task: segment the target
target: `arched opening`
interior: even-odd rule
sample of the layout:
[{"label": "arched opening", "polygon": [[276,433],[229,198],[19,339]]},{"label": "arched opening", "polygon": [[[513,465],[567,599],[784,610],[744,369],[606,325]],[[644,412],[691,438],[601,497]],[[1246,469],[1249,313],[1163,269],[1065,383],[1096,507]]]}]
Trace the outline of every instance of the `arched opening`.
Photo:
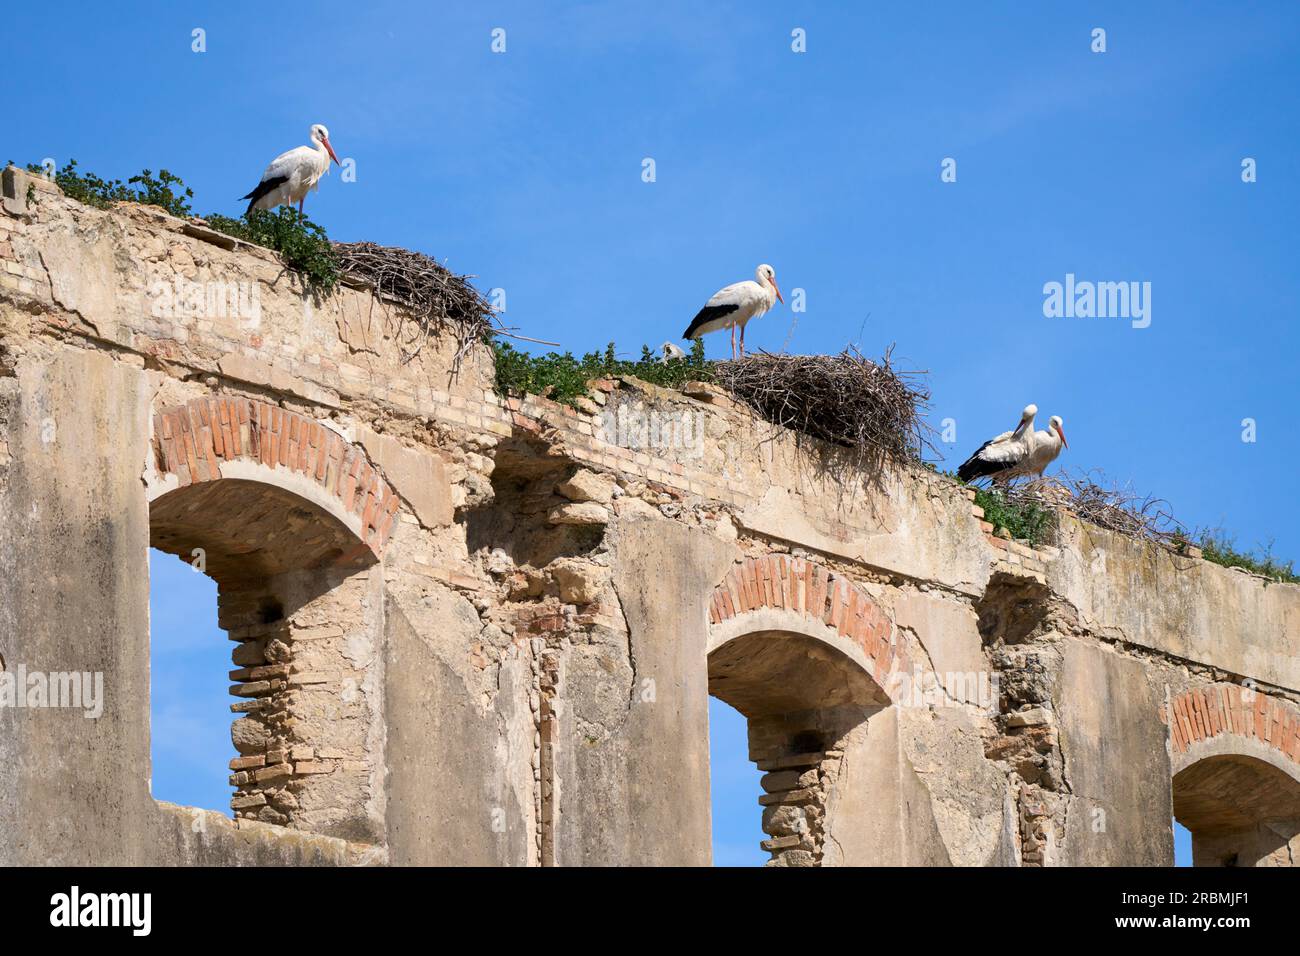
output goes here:
[{"label": "arched opening", "polygon": [[151,792],[158,800],[231,814],[228,761],[231,747],[228,685],[229,643],[217,624],[217,589],[215,581],[186,562],[151,547],[149,554],[151,785]]},{"label": "arched opening", "polygon": [[1300,860],[1300,779],[1266,760],[1238,753],[1217,753],[1194,761],[1176,773],[1173,779],[1173,807],[1175,820],[1190,832],[1193,866],[1291,866]]},{"label": "arched opening", "polygon": [[[229,805],[235,817],[300,828],[365,843],[379,838],[376,768],[372,760],[379,704],[378,675],[371,672],[382,624],[381,576],[369,574],[376,557],[325,501],[312,500],[292,481],[275,479],[221,477],[168,490],[160,485],[150,505],[150,546],[185,562],[184,575],[201,570],[216,584],[215,621],[193,621],[196,636],[219,626],[229,639],[226,651],[230,718],[227,728]],[[172,700],[165,671],[160,671],[151,693]],[[166,740],[175,728],[154,726],[154,740]]]},{"label": "arched opening", "polygon": [[744,715],[719,698],[711,696],[708,703],[708,719],[712,861],[714,866],[761,866],[771,857],[759,846],[766,837],[761,828],[760,814],[755,811],[756,798],[763,792],[760,783],[761,774],[748,757],[748,722]]},{"label": "arched opening", "polygon": [[[759,773],[749,800],[756,798],[761,810],[762,849],[771,855],[765,865],[790,866],[818,866],[828,861],[827,839],[832,826],[835,787],[851,737],[863,733],[869,717],[889,704],[885,693],[860,663],[827,640],[795,631],[759,630],[718,639],[708,657],[709,693],[744,717],[748,758]],[[752,803],[737,806],[734,798],[721,807],[715,802],[714,830],[725,832],[727,841],[743,830],[736,818],[756,819]],[[720,781],[715,768],[712,786],[735,795],[738,772],[734,759],[719,768],[728,775]],[[716,705],[710,708],[712,739],[714,715],[720,712]],[[719,809],[730,815],[720,827]],[[733,845],[727,844],[728,856],[739,855]]]}]

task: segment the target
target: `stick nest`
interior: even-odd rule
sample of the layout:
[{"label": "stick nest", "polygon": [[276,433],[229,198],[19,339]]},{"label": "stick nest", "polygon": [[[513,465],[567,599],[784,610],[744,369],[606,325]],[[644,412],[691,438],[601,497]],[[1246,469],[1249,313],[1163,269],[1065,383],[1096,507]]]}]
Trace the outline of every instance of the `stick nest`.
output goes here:
[{"label": "stick nest", "polygon": [[861,456],[883,454],[897,459],[916,460],[929,445],[930,427],[922,420],[931,395],[920,379],[922,372],[898,372],[891,364],[892,346],[879,361],[872,361],[851,347],[839,355],[792,355],[761,352],[717,364],[714,372],[719,385],[770,422],[855,450]]},{"label": "stick nest", "polygon": [[1188,531],[1171,513],[1169,503],[1163,499],[1141,495],[1128,486],[1112,484],[1100,471],[1070,473],[1063,471],[1056,475],[1013,487],[1008,491],[1008,500],[1021,504],[1061,507],[1083,521],[1134,539],[1145,540],[1176,549],[1190,537]]},{"label": "stick nest", "polygon": [[467,281],[471,277],[458,275],[424,254],[396,247],[388,247],[369,242],[336,243],[332,246],[345,282],[354,286],[369,287],[379,299],[402,306],[416,324],[415,329],[406,329],[407,315],[403,316],[396,335],[402,349],[402,361],[408,362],[418,355],[431,333],[442,330],[451,330],[458,344],[453,366],[458,369],[461,359],[474,345],[489,338],[494,331],[493,310],[478,290]]}]

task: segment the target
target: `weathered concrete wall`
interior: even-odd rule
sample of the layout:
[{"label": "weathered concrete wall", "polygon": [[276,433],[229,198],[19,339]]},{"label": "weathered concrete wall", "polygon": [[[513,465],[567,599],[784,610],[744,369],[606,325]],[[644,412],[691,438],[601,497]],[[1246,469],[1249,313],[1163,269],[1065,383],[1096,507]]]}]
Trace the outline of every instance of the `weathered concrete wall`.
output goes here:
[{"label": "weathered concrete wall", "polygon": [[1142,646],[1174,657],[1215,666],[1237,675],[1288,689],[1300,686],[1300,586],[1266,586],[1260,578],[1138,543],[1067,517],[1063,522],[1061,556],[1050,565],[1049,580],[1053,588],[1077,608],[1082,623],[1097,635]]},{"label": "weathered concrete wall", "polygon": [[516,656],[501,665],[498,695],[489,708],[455,666],[482,629],[473,607],[451,589],[438,588],[428,603],[409,612],[394,602],[388,614],[387,709],[389,724],[387,743],[389,838],[393,864],[434,865],[450,861],[473,865],[527,865],[535,855],[533,780],[529,759],[533,751],[534,726],[526,692],[533,678],[527,663]]},{"label": "weathered concrete wall", "polygon": [[267,824],[244,822],[237,824],[224,814],[156,801],[150,809],[149,832],[151,839],[142,849],[141,865],[160,866],[355,866],[381,865],[388,862],[384,849],[373,845],[349,843],[338,839]]},{"label": "weathered concrete wall", "polygon": [[147,703],[149,690],[147,570],[148,517],[139,476],[148,430],[148,388],[143,372],[95,351],[53,349],[17,367],[17,389],[6,412],[8,459],[0,492],[0,604],[3,623],[0,646],[9,670],[23,664],[35,671],[102,674],[103,714],[92,720],[77,708],[0,708],[6,782],[0,860],[7,864],[140,863],[142,842],[117,835],[148,832],[149,732]]},{"label": "weathered concrete wall", "polygon": [[1064,776],[1068,788],[1064,806],[1065,822],[1060,862],[1066,865],[1160,865],[1173,857],[1172,832],[1162,824],[1172,816],[1169,761],[1164,747],[1167,732],[1161,720],[1164,691],[1137,659],[1122,655],[1112,648],[1071,639],[1064,642],[1062,671],[1054,709],[1059,716]]},{"label": "weathered concrete wall", "polygon": [[[674,392],[631,381],[599,381],[577,407],[495,396],[488,351],[473,349],[453,376],[451,338],[436,333],[410,362],[412,324],[356,288],[317,302],[270,256],[146,208],[86,209],[24,175],[6,171],[0,254],[0,698],[20,669],[101,673],[104,714],[0,706],[0,832],[0,863],[698,865],[709,863],[708,694],[727,699],[746,713],[762,794],[755,793],[775,865],[1160,865],[1172,862],[1171,813],[1193,827],[1201,861],[1291,862],[1300,807],[1300,590],[1136,543],[1065,518],[1053,548],[997,539],[965,491],[940,476],[900,467],[859,467],[837,452],[758,420],[709,385]],[[195,542],[209,549],[234,653],[233,801],[239,819],[157,803],[149,796],[148,545],[184,556]],[[645,422],[672,424],[674,439],[647,446]],[[1226,813],[1235,787],[1271,794]]]}]

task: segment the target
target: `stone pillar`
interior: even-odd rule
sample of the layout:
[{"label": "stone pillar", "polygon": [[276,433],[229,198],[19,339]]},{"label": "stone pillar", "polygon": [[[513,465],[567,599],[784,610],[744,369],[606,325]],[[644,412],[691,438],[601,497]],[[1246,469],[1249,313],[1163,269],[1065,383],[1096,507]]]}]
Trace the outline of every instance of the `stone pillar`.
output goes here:
[{"label": "stone pillar", "polygon": [[[232,726],[232,741],[239,755],[231,762],[231,784],[238,789],[230,803],[237,816],[363,842],[381,842],[383,817],[377,775],[383,735],[377,638],[382,626],[370,571],[359,571],[334,581],[326,571],[283,574],[264,585],[220,593],[219,622],[235,642],[231,694],[241,699],[230,708],[238,715]],[[322,577],[333,586],[320,591]]]}]

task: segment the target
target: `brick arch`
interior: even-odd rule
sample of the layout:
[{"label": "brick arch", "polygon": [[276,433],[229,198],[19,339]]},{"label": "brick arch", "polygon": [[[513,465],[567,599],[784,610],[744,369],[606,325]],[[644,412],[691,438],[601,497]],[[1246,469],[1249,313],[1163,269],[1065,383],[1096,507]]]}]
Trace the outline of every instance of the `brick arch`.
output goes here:
[{"label": "brick arch", "polygon": [[1175,772],[1193,762],[1215,742],[1243,744],[1251,750],[1264,752],[1270,760],[1300,780],[1300,708],[1286,701],[1234,684],[1216,684],[1185,691],[1171,699],[1161,716],[1169,726]]},{"label": "brick arch", "polygon": [[375,558],[381,557],[392,530],[400,504],[397,494],[361,448],[310,417],[263,402],[232,396],[214,396],[159,410],[154,414],[152,444],[155,466],[161,479],[158,494],[201,482],[237,477],[279,484],[335,513],[360,539]]},{"label": "brick arch", "polygon": [[811,635],[821,633],[832,637],[831,644],[846,641],[862,653],[862,662],[881,689],[887,688],[890,674],[906,666],[902,650],[893,639],[893,624],[873,598],[856,583],[812,560],[780,554],[747,559],[733,567],[711,595],[709,609],[711,626],[715,631],[740,632],[747,617],[757,622],[775,612],[798,622],[798,632]]}]

